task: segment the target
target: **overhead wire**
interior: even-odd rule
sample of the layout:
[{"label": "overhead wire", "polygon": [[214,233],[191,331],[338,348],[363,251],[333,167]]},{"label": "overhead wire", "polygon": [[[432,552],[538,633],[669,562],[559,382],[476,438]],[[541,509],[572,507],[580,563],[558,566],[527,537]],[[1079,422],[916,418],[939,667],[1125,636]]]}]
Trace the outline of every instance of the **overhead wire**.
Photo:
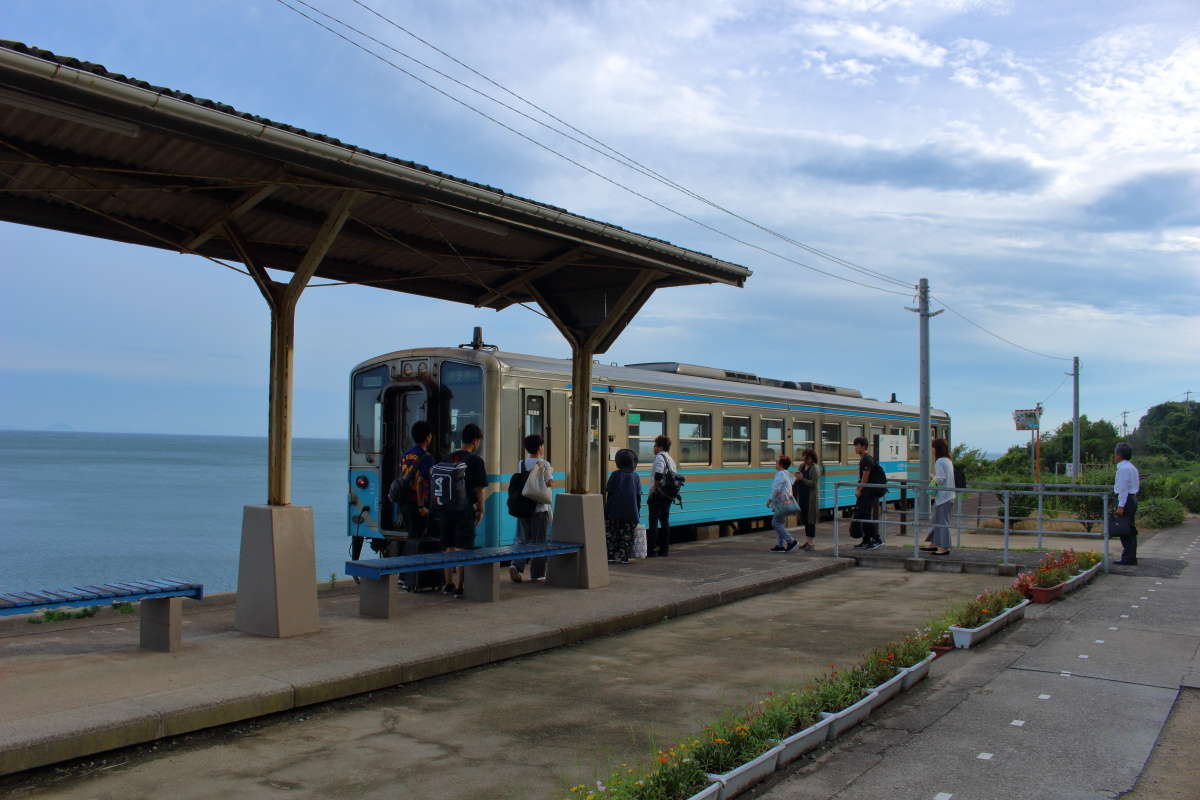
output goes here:
[{"label": "overhead wire", "polygon": [[[837,280],[886,293],[907,296],[909,292],[878,286],[828,271],[754,243],[747,241],[673,208],[608,176],[572,157],[517,129],[417,75],[409,70],[311,16],[293,5],[287,0],[274,0],[279,4],[360,50],[430,89],[541,149],[577,167],[607,183],[647,202],[664,211],[741,245]],[[325,16],[330,16],[301,0],[291,0]],[[900,286],[907,287],[911,285],[888,276],[888,280]]]},{"label": "overhead wire", "polygon": [[942,305],[944,308],[973,326],[995,338],[1019,349],[1034,355],[1049,359],[1067,361],[1072,361],[1073,359],[1069,357],[1059,356],[1040,352],[1024,346],[988,329],[951,307],[940,297],[932,296],[932,298]]}]

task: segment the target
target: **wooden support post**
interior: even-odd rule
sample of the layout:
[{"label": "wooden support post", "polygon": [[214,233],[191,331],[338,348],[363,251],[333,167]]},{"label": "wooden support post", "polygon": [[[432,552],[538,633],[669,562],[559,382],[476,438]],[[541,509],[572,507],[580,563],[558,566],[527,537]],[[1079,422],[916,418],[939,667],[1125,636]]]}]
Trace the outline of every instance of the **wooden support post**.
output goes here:
[{"label": "wooden support post", "polygon": [[572,342],[572,380],[570,440],[571,439],[568,491],[573,494],[586,494],[588,490],[588,468],[590,428],[592,363],[592,352],[583,345]]}]

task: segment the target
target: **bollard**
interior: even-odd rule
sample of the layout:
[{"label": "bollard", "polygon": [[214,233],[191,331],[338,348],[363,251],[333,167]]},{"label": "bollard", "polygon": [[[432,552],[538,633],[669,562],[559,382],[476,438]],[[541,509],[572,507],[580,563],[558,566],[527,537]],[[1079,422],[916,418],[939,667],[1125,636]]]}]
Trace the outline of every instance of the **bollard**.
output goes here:
[{"label": "bollard", "polygon": [[833,526],[832,525],[833,548],[833,554],[835,558],[839,556],[839,525],[840,509],[839,504],[840,484],[835,484],[834,491]]}]

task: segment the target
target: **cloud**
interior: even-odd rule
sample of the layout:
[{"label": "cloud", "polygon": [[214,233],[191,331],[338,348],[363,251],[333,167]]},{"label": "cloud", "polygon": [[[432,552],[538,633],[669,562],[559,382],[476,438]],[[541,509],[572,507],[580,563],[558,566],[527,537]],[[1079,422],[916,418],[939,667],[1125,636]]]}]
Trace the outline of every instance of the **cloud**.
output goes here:
[{"label": "cloud", "polygon": [[1187,227],[1200,225],[1200,170],[1166,170],[1144,174],[1125,181],[1109,189],[1097,200],[1085,207],[1086,224],[1094,229],[1113,230],[1151,230],[1174,227]]},{"label": "cloud", "polygon": [[939,67],[943,64],[947,50],[925,40],[911,30],[898,26],[883,26],[876,23],[863,24],[840,21],[815,22],[797,25],[797,31],[820,41],[831,50],[861,57],[905,61],[925,67]]},{"label": "cloud", "polygon": [[1051,176],[1048,172],[1019,157],[991,156],[959,148],[930,144],[912,148],[895,150],[873,147],[831,149],[799,164],[794,170],[813,177],[855,185],[885,185],[902,188],[924,188],[942,191],[968,191],[998,193],[1024,193],[1036,191],[1044,186]]}]

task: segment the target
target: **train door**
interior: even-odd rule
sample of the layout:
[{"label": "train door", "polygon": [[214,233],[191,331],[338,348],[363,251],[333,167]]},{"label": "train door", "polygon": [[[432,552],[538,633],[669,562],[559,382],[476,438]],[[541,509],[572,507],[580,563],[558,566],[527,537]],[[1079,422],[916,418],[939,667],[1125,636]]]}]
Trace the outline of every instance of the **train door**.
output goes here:
[{"label": "train door", "polygon": [[[521,389],[521,396],[522,419],[521,426],[521,438],[534,434],[541,435],[545,443],[545,456],[553,465],[549,420],[549,392],[545,390],[529,389]],[[521,455],[525,455],[522,448]]]},{"label": "train door", "polygon": [[426,387],[420,384],[401,384],[389,387],[384,397],[384,426],[383,435],[384,445],[381,469],[381,485],[384,491],[380,500],[381,510],[381,528],[395,535],[406,535],[406,531],[395,506],[386,499],[386,489],[398,475],[400,459],[404,452],[415,444],[411,434],[413,423],[424,419],[432,424],[434,420],[429,419],[430,406]]},{"label": "train door", "polygon": [[602,493],[605,485],[607,460],[606,455],[606,423],[605,400],[593,400],[591,404],[589,424],[588,485],[590,492]]}]

